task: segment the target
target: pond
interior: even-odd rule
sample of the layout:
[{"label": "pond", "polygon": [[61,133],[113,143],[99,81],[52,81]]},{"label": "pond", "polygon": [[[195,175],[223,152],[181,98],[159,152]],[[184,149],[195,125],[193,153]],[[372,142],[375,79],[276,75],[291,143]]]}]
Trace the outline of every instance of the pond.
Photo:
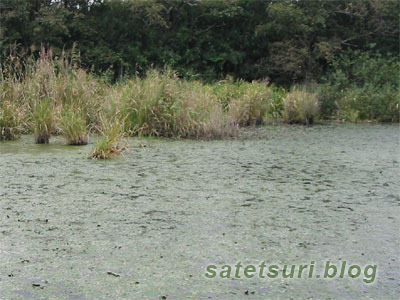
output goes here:
[{"label": "pond", "polygon": [[[24,136],[18,141],[0,143],[0,299],[344,299],[397,299],[400,291],[399,280],[400,158],[398,125],[366,124],[327,124],[310,127],[278,125],[244,129],[238,138],[229,140],[205,141],[131,138],[129,151],[106,162],[85,159],[93,146],[65,146],[61,137],[53,138],[50,145],[34,145],[32,136]],[[300,264],[314,262],[319,270],[327,259],[335,263],[345,261],[362,265],[377,264],[377,277],[374,283],[366,284],[361,279],[253,278],[209,279],[204,276],[206,265],[247,264],[264,261],[268,264]]]}]

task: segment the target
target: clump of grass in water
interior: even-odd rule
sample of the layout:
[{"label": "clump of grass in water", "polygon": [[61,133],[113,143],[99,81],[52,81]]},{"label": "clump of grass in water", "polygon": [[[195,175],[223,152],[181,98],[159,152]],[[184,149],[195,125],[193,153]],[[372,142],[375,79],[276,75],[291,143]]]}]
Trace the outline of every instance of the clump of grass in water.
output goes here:
[{"label": "clump of grass in water", "polygon": [[54,130],[55,120],[54,112],[51,106],[49,98],[38,102],[35,106],[32,115],[32,127],[34,134],[36,143],[41,144],[48,144],[49,142],[52,131]]},{"label": "clump of grass in water", "polygon": [[108,159],[115,155],[119,154],[127,148],[128,144],[125,138],[126,135],[124,131],[124,123],[125,119],[121,119],[116,116],[110,120],[103,117],[101,119],[102,126],[99,130],[102,136],[96,141],[94,148],[89,157],[93,159]]},{"label": "clump of grass in water", "polygon": [[297,90],[295,89],[287,94],[283,102],[284,106],[284,110],[283,114],[285,122],[292,124],[297,123],[307,125],[313,124],[319,112],[319,106],[318,97],[316,93],[312,93],[302,90]]},{"label": "clump of grass in water", "polygon": [[18,138],[21,133],[23,126],[22,120],[23,118],[23,110],[15,104],[7,101],[6,101],[1,104],[0,109],[0,140],[14,140]]},{"label": "clump of grass in water", "polygon": [[72,107],[64,108],[62,113],[60,125],[61,131],[66,140],[69,145],[86,145],[88,141],[88,133],[86,121],[85,117],[79,108],[75,108],[71,106]]}]

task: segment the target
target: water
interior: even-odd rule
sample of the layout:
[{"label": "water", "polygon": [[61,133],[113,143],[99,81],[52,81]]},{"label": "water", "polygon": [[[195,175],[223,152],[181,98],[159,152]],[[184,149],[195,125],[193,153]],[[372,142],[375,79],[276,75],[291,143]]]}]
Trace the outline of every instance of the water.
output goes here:
[{"label": "water", "polygon": [[[94,161],[86,159],[92,145],[81,147],[65,146],[61,137],[54,138],[51,145],[34,145],[32,136],[24,136],[18,141],[0,143],[0,299],[164,299],[350,299],[397,299],[400,291],[399,244],[400,193],[399,186],[399,125],[340,124],[309,127],[272,126],[246,130],[236,140],[204,141],[149,139],[140,141],[147,147],[140,147],[137,139],[131,139],[131,150],[110,161]],[[208,279],[204,276],[206,264],[260,263],[281,264],[309,263],[316,260],[317,268],[327,260],[337,263],[344,260],[361,265],[378,264],[378,276],[373,284],[366,284],[360,279]]]}]

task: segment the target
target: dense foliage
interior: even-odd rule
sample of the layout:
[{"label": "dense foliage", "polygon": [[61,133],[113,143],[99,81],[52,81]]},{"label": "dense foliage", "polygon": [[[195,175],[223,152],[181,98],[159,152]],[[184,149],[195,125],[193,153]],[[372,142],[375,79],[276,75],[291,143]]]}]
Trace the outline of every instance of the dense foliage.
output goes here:
[{"label": "dense foliage", "polygon": [[[399,19],[400,5],[398,0],[210,0],[1,0],[0,55],[3,77],[11,74],[15,78],[23,78],[32,72],[28,69],[40,54],[42,48],[52,49],[53,57],[63,57],[65,49],[70,53],[71,62],[113,81],[149,74],[148,70],[170,68],[186,79],[216,82],[215,90],[222,98],[222,106],[232,106],[231,115],[241,124],[259,124],[265,112],[276,117],[284,117],[284,94],[302,83],[306,89],[315,85],[311,90],[319,95],[319,108],[323,117],[356,121],[366,119],[373,119],[381,121],[399,121]],[[254,95],[245,95],[239,90],[247,85],[243,81],[261,80],[286,89],[276,88],[272,96],[274,105],[266,107],[262,101],[267,87],[253,88]],[[71,82],[66,82],[66,90],[77,88],[82,89],[79,93],[84,94],[93,89],[82,86],[78,77],[71,76]],[[238,84],[230,85],[234,90],[224,91],[217,82],[222,79],[237,80]],[[249,110],[250,104],[259,115],[255,115]],[[293,106],[297,102],[285,101]],[[54,66],[56,71],[61,66]]]},{"label": "dense foliage", "polygon": [[282,85],[305,80],[319,79],[342,50],[372,51],[385,57],[399,55],[398,30],[399,4],[398,0],[324,0],[302,1],[284,0],[280,1],[256,0],[110,0],[2,0],[0,4],[1,16],[1,36],[0,53],[3,61],[11,54],[26,55],[37,54],[41,46],[52,47],[57,54],[63,49],[72,49],[75,45],[80,54],[82,64],[99,72],[108,72],[114,79],[124,74],[142,73],[151,67],[162,67],[167,65],[187,76],[200,76],[204,79],[221,79],[227,75],[248,80],[267,78]]},{"label": "dense foliage", "polygon": [[333,116],[340,119],[354,121],[367,119],[368,120],[389,121],[398,122],[400,110],[399,106],[400,100],[399,88],[400,62],[395,58],[385,58],[379,54],[369,52],[353,51],[343,53],[333,60],[332,69],[322,81],[324,83],[320,86],[322,97],[322,112],[324,116]]}]

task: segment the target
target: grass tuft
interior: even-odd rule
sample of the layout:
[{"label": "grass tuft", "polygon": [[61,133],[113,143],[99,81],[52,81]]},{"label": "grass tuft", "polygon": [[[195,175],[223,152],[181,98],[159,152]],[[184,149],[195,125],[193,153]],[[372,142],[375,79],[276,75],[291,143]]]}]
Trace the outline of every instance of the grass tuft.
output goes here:
[{"label": "grass tuft", "polygon": [[125,138],[126,134],[124,131],[124,119],[119,118],[116,114],[112,119],[107,119],[101,116],[101,128],[99,129],[101,136],[97,141],[89,157],[93,159],[108,159],[117,154],[119,154],[125,150],[129,146]]},{"label": "grass tuft", "polygon": [[41,144],[48,144],[50,139],[51,134],[54,129],[55,125],[55,119],[54,112],[51,106],[49,98],[38,102],[35,106],[33,110],[32,117],[32,127],[34,134],[36,143]]},{"label": "grass tuft", "polygon": [[62,134],[65,138],[67,142],[67,144],[72,145],[86,145],[88,141],[88,131],[86,122],[86,118],[79,108],[76,108],[72,106],[63,110],[61,118],[60,127]]}]

